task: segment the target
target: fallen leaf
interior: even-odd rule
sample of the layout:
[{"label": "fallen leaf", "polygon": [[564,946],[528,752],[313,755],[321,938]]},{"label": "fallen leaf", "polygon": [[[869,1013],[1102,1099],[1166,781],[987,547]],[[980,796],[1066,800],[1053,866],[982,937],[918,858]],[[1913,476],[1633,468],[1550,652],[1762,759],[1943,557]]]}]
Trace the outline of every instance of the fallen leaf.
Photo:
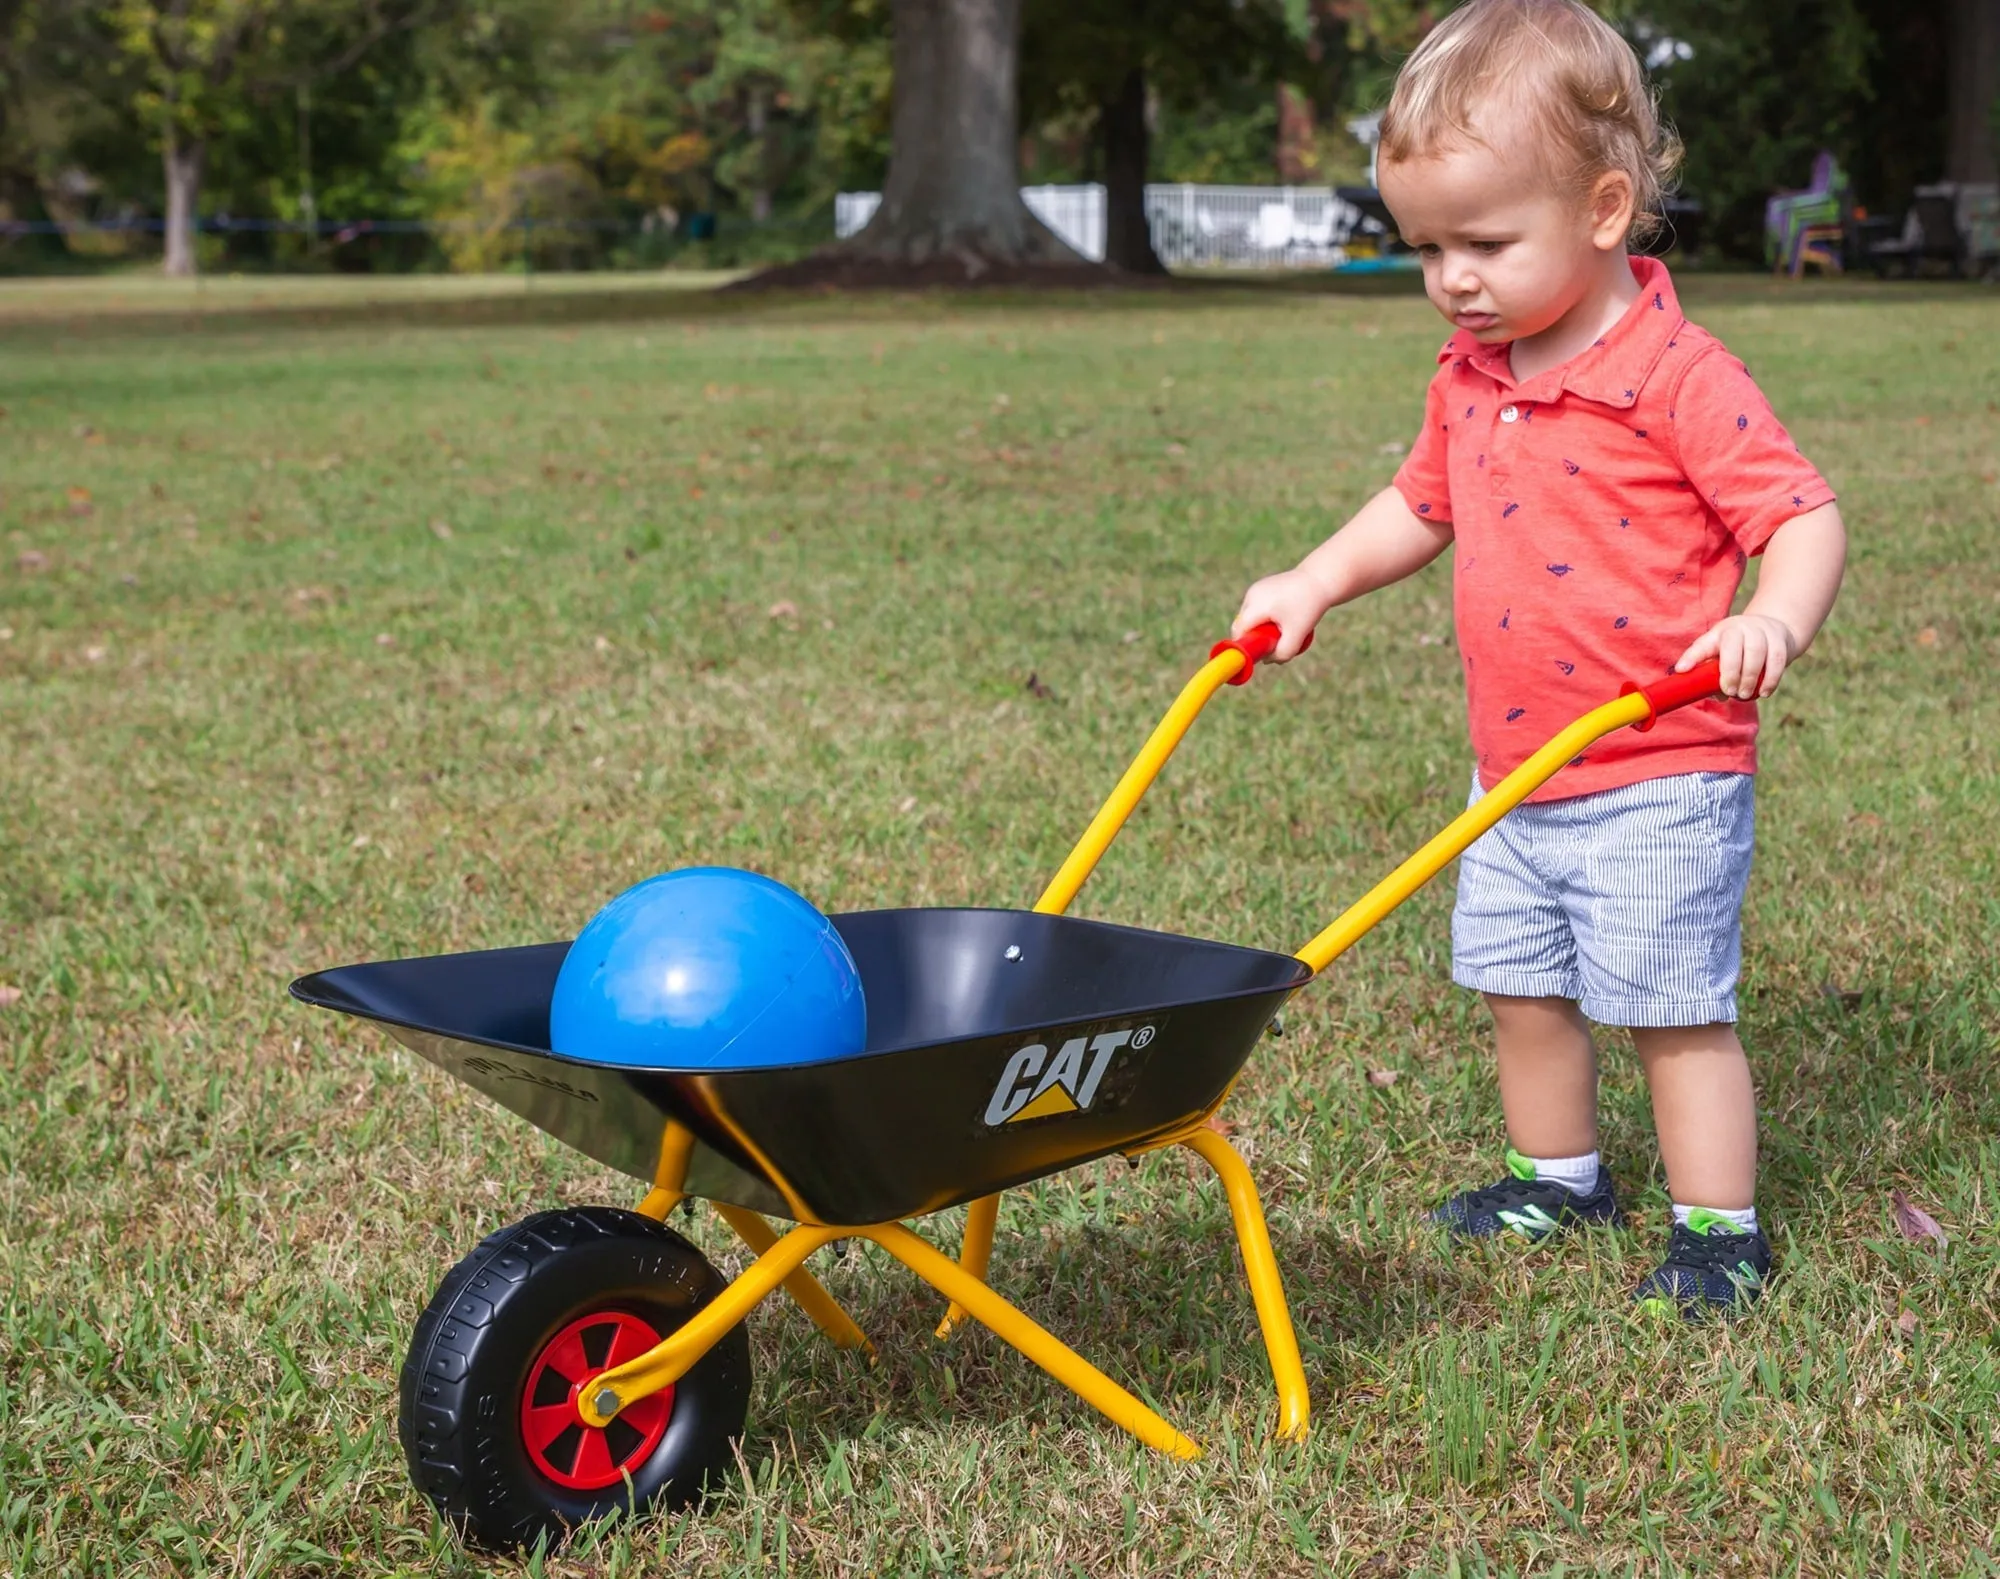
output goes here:
[{"label": "fallen leaf", "polygon": [[356,836],[351,842],[351,848],[357,850],[366,848],[371,842],[370,836],[364,833]]},{"label": "fallen leaf", "polygon": [[1185,446],[1178,442],[1169,442],[1165,448],[1165,453],[1170,456],[1181,456],[1187,453]]},{"label": "fallen leaf", "polygon": [[385,648],[395,645],[395,637],[389,633],[384,632],[376,634],[375,641],[377,645]]},{"label": "fallen leaf", "polygon": [[94,664],[101,662],[106,655],[106,648],[101,645],[91,645],[84,650],[84,656],[87,662]]},{"label": "fallen leaf", "polygon": [[451,525],[442,518],[433,518],[429,523],[429,529],[434,536],[440,540],[445,541],[451,540],[454,535]]},{"label": "fallen leaf", "polygon": [[899,813],[908,814],[916,808],[918,803],[917,797],[913,795],[907,795],[898,804],[897,809]]},{"label": "fallen leaf", "polygon": [[487,882],[479,872],[468,872],[463,879],[463,886],[469,891],[475,894],[483,894],[487,888]]},{"label": "fallen leaf", "polygon": [[1859,1007],[1863,1001],[1865,995],[1859,990],[1844,990],[1830,981],[1823,981],[1819,989],[1822,996],[1845,1011],[1851,1011]]},{"label": "fallen leaf", "polygon": [[601,654],[609,652],[612,644],[607,637],[600,635],[594,638],[593,646],[595,651]]},{"label": "fallen leaf", "polygon": [[1935,627],[1925,627],[1917,633],[1916,644],[1921,647],[1928,648],[1935,648],[1939,643],[1939,633]]},{"label": "fallen leaf", "polygon": [[796,619],[799,614],[798,606],[792,600],[780,600],[771,604],[767,610],[767,616],[772,619]]},{"label": "fallen leaf", "polygon": [[0,627],[0,642],[10,641],[14,639],[16,633],[12,627]]},{"label": "fallen leaf", "polygon": [[1031,672],[1025,683],[1025,689],[1032,695],[1039,699],[1052,699],[1055,693],[1052,688],[1045,683],[1040,681],[1037,673]]},{"label": "fallen leaf", "polygon": [[1848,820],[1853,824],[1864,827],[1876,827],[1881,825],[1882,819],[1879,815],[1866,812],[1852,814]]},{"label": "fallen leaf", "polygon": [[1384,1069],[1375,1069],[1367,1071],[1367,1078],[1370,1084],[1380,1088],[1387,1088],[1393,1086],[1399,1078],[1399,1071]]},{"label": "fallen leaf", "polygon": [[1905,1308],[1898,1316],[1895,1323],[1898,1333],[1906,1340],[1914,1336],[1919,1326],[1919,1320],[1914,1311]]},{"label": "fallen leaf", "polygon": [[17,569],[25,573],[35,573],[46,569],[49,564],[48,556],[40,550],[29,549],[18,553],[16,561]]},{"label": "fallen leaf", "polygon": [[10,1008],[20,1001],[23,995],[23,989],[12,985],[0,986],[0,1009]]},{"label": "fallen leaf", "polygon": [[1204,1127],[1226,1138],[1235,1132],[1236,1127],[1233,1121],[1224,1117],[1218,1112],[1210,1115],[1206,1121]]},{"label": "fallen leaf", "polygon": [[1903,1237],[1913,1242],[1934,1241],[1941,1250],[1948,1246],[1948,1237],[1933,1217],[1910,1201],[1906,1193],[1899,1188],[1892,1192],[1892,1207],[1896,1224]]},{"label": "fallen leaf", "polygon": [[1124,644],[1132,644],[1137,642],[1140,638],[1140,632],[1133,630],[1128,630],[1123,635],[1121,639]]}]

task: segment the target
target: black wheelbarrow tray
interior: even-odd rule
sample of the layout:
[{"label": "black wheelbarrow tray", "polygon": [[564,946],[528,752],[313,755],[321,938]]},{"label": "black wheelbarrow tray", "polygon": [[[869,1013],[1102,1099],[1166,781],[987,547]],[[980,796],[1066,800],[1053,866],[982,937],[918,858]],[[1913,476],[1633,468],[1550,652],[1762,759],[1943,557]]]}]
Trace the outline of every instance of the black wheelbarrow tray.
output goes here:
[{"label": "black wheelbarrow tray", "polygon": [[[858,965],[867,1004],[867,1047],[833,1063],[736,1070],[641,1069],[558,1055],[549,1048],[549,1006],[567,943],[348,966],[300,978],[290,989],[303,1002],[376,1021],[425,1058],[576,1149],[651,1186],[633,1213],[597,1207],[542,1213],[491,1236],[446,1278],[418,1324],[402,1374],[401,1435],[415,1482],[471,1541],[505,1548],[615,1509],[691,1500],[725,1466],[746,1417],[750,1366],[743,1318],[782,1285],[836,1345],[873,1349],[803,1263],[837,1239],[873,1240],[950,1301],[939,1338],[968,1313],[1149,1446],[1189,1459],[1196,1443],[993,1290],[985,1280],[1000,1192],[1096,1158],[1187,1146],[1221,1176],[1279,1397],[1278,1433],[1303,1435],[1309,1410],[1305,1376],[1255,1186],[1244,1161],[1210,1122],[1260,1036],[1292,994],[1596,738],[1715,694],[1715,664],[1625,693],[1570,725],[1293,956],[1067,917],[1064,911],[1202,707],[1224,683],[1243,684],[1277,641],[1273,625],[1213,649],[1031,911],[938,908],[856,912],[832,917]],[[687,1197],[707,1199],[757,1256],[727,1283],[664,1219]],[[904,1221],[970,1202],[956,1262],[905,1226]],[[796,1224],[779,1237],[769,1216]]]}]

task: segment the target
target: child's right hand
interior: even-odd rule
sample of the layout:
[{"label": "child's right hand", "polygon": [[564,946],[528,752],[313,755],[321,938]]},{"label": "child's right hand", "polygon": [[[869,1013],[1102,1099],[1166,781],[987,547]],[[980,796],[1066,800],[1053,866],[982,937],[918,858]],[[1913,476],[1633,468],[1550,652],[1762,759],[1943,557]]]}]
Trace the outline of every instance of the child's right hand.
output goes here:
[{"label": "child's right hand", "polygon": [[1297,656],[1318,622],[1333,602],[1315,578],[1301,567],[1256,580],[1246,592],[1231,628],[1231,637],[1240,637],[1244,632],[1266,621],[1276,622],[1282,635],[1271,660],[1282,664]]}]

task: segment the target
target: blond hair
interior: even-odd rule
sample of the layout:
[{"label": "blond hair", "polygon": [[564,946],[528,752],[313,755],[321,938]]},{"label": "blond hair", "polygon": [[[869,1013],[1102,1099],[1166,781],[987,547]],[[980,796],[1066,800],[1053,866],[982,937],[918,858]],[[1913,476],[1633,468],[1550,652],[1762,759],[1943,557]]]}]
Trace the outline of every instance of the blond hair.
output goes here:
[{"label": "blond hair", "polygon": [[1479,111],[1496,102],[1509,103],[1531,117],[1548,148],[1546,157],[1559,184],[1581,200],[1604,173],[1623,172],[1631,181],[1634,197],[1633,240],[1644,241],[1659,230],[1661,202],[1680,160],[1680,142],[1662,122],[1635,51],[1611,26],[1578,0],[1471,0],[1432,29],[1401,68],[1380,125],[1380,156],[1392,162],[1429,157],[1455,145],[1488,141],[1474,125]]}]

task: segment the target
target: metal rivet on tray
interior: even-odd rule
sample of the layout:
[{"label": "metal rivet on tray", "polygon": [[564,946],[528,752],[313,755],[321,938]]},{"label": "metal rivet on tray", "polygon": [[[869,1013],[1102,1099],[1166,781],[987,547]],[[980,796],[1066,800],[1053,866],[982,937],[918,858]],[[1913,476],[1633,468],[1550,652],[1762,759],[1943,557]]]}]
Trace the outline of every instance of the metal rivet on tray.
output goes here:
[{"label": "metal rivet on tray", "polygon": [[1023,955],[1019,945],[1009,945],[1004,952],[1004,958],[1009,961],[1019,961]]}]

